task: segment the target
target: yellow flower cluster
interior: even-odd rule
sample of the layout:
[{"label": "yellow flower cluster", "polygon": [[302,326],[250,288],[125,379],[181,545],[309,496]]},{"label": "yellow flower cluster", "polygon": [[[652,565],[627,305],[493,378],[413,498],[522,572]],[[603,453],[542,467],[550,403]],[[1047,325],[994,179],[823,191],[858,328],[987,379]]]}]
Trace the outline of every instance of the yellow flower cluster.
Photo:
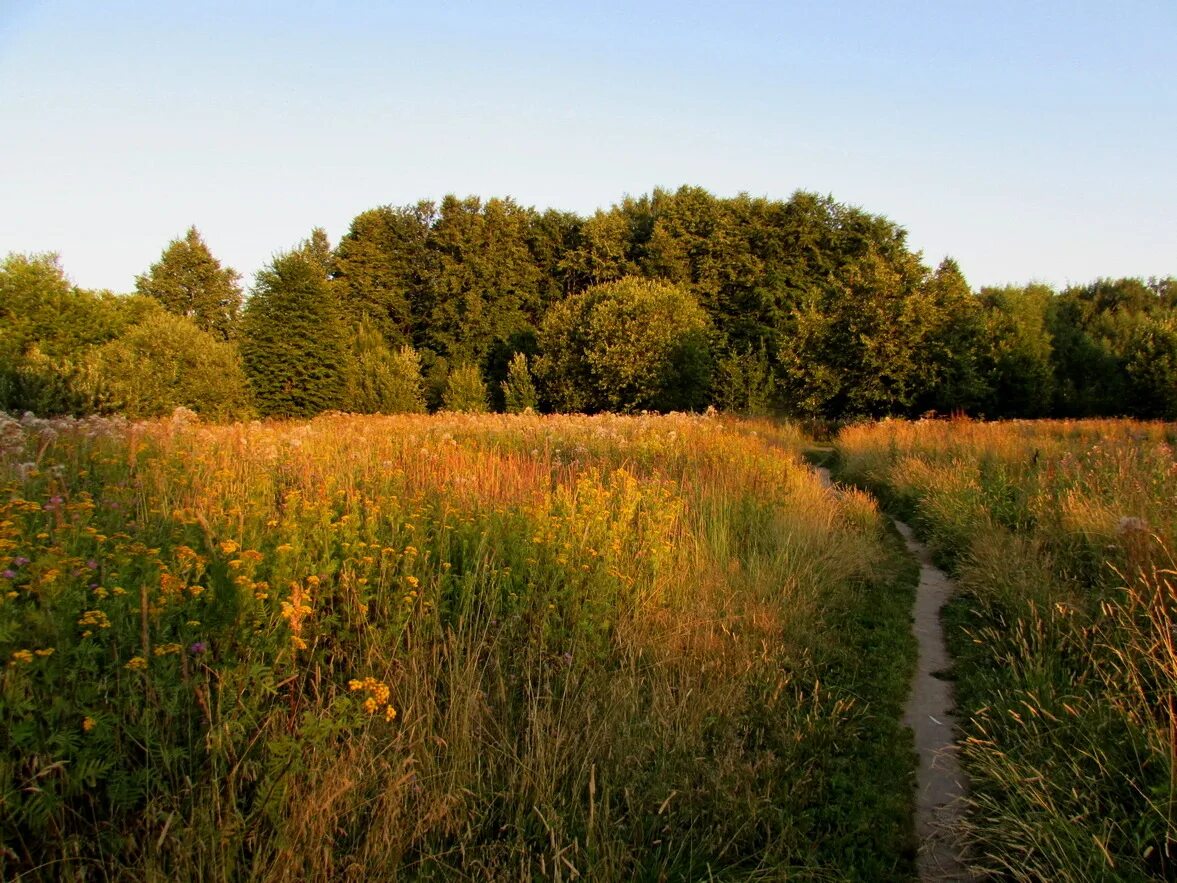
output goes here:
[{"label": "yellow flower cluster", "polygon": [[181,644],[177,643],[167,643],[158,645],[153,648],[153,654],[157,656],[174,655],[180,653],[183,649]]},{"label": "yellow flower cluster", "polygon": [[292,582],[290,586],[291,590],[290,601],[282,601],[281,606],[281,615],[287,621],[291,634],[291,642],[295,649],[299,650],[306,649],[307,645],[301,635],[303,620],[312,613],[310,593],[298,582]]},{"label": "yellow flower cluster", "polygon": [[111,628],[111,623],[106,613],[101,610],[90,610],[84,612],[77,622],[79,626],[103,629],[107,629]]},{"label": "yellow flower cluster", "polygon": [[350,680],[348,684],[349,691],[354,693],[359,692],[365,693],[366,697],[360,706],[369,714],[375,714],[383,708],[384,718],[390,722],[395,719],[397,712],[388,701],[391,690],[384,682],[371,677],[366,678]]},{"label": "yellow flower cluster", "polygon": [[133,671],[146,669],[147,665],[147,662],[145,658],[140,656],[136,656],[131,658],[125,666],[125,668]]}]

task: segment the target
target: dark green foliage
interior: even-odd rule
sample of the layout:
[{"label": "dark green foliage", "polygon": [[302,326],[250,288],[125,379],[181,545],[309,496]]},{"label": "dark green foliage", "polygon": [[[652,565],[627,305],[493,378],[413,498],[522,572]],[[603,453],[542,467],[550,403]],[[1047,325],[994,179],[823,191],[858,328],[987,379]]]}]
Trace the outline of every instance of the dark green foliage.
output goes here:
[{"label": "dark green foliage", "polygon": [[541,328],[540,343],[543,356],[536,365],[550,403],[557,410],[580,411],[688,410],[706,405],[711,366],[707,316],[685,288],[662,282],[629,278],[596,286],[551,308]]},{"label": "dark green foliage", "polygon": [[989,417],[1041,417],[1049,414],[1053,393],[1052,339],[1046,322],[1053,292],[1043,285],[1032,285],[1022,288],[1012,287],[983,289],[980,296],[985,309],[985,340],[980,356],[983,375],[991,391],[983,411]]},{"label": "dark green foliage", "polygon": [[[561,366],[544,379],[545,406],[576,409],[717,407],[746,414],[778,413],[826,420],[868,416],[965,413],[988,416],[1161,416],[1172,412],[1166,370],[1166,325],[1177,312],[1177,279],[1102,279],[1058,293],[1042,285],[972,291],[953,260],[931,270],[908,245],[905,231],[889,219],[814,193],[798,192],[785,201],[742,194],[726,198],[686,186],[625,199],[590,216],[522,207],[509,198],[447,197],[400,207],[382,206],[358,214],[335,250],[320,228],[299,248],[323,282],[346,329],[364,328],[337,358],[333,319],[324,327],[326,363],[284,370],[281,412],[323,408],[404,409],[380,398],[391,355],[407,345],[418,353],[426,407],[440,409],[453,365],[474,364],[489,387],[489,407],[502,409],[510,359],[523,352],[532,366]],[[12,328],[0,328],[0,407],[81,413],[96,407],[93,378],[85,376],[85,350],[112,340],[143,315],[134,302],[75,291],[52,262],[25,257],[7,267],[0,313]],[[597,285],[631,278],[668,282],[689,293],[708,321],[706,347],[683,350],[662,379],[662,398],[597,387],[598,377],[584,368],[585,328],[539,341],[546,316],[567,323],[567,302]],[[233,271],[221,269],[193,228],[138,281],[138,290],[222,338],[232,335],[240,294]],[[314,404],[293,404],[303,370],[319,379],[345,372],[344,393],[308,393]],[[317,328],[317,311],[291,318],[303,328]],[[41,291],[30,299],[12,290]],[[367,367],[347,364],[352,355]]]},{"label": "dark green foliage", "polygon": [[304,417],[345,406],[348,380],[351,367],[346,331],[332,286],[324,275],[321,263],[304,248],[278,256],[258,277],[242,319],[241,353],[258,412],[267,417]]},{"label": "dark green foliage", "polygon": [[779,407],[776,377],[766,351],[763,347],[757,353],[732,353],[719,359],[716,365],[716,374],[714,384],[714,404],[722,411],[751,417],[768,416]]},{"label": "dark green foliage", "polygon": [[541,275],[528,244],[532,214],[509,200],[490,199],[484,204],[474,197],[461,200],[451,196],[442,201],[439,217],[431,232],[430,243],[435,255],[437,269],[433,281],[433,305],[425,337],[427,344],[450,359],[482,363],[496,342],[507,340],[519,332],[534,328],[543,310]]},{"label": "dark green foliage", "polygon": [[191,227],[182,239],[173,240],[163,252],[159,261],[151,266],[147,273],[136,278],[137,293],[156,299],[169,312],[192,319],[197,326],[221,339],[232,338],[242,300],[242,293],[238,283],[239,275],[231,268],[222,268],[201,238],[195,227]]},{"label": "dark green foliage", "polygon": [[1127,406],[1136,416],[1157,417],[1167,420],[1177,420],[1177,319],[1171,315],[1161,319],[1147,318],[1138,324],[1127,343],[1125,354],[1125,372],[1127,376]]},{"label": "dark green foliage", "polygon": [[334,272],[345,314],[354,323],[366,318],[373,322],[392,347],[420,341],[430,309],[435,261],[428,239],[437,214],[433,203],[423,202],[400,209],[386,206],[366,211],[357,216],[336,250]]},{"label": "dark green foliage", "polygon": [[827,285],[806,294],[790,313],[791,334],[781,341],[780,357],[787,394],[793,408],[809,416],[877,416],[909,410],[920,388],[921,358],[919,350],[927,329],[914,295],[919,289],[922,269],[910,255],[897,262],[878,249],[872,248],[858,260],[842,269]]},{"label": "dark green foliage", "polygon": [[914,297],[915,315],[922,326],[916,369],[918,392],[913,410],[917,413],[932,411],[942,414],[957,412],[974,412],[989,397],[990,389],[982,374],[979,351],[985,336],[984,317],[980,302],[973,294],[955,261],[946,258]]}]

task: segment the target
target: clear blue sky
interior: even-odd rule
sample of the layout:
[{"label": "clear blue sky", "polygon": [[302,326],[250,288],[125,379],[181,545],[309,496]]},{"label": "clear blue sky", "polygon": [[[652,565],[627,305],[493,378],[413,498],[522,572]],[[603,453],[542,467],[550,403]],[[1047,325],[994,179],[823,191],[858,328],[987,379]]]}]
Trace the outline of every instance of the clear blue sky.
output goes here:
[{"label": "clear blue sky", "polygon": [[930,263],[954,255],[974,285],[1041,280],[1059,285],[1104,276],[1177,274],[1177,4],[1174,0],[923,2],[448,2],[0,2],[0,251],[57,251],[76,284],[127,291],[170,240],[195,223],[218,258],[247,276],[320,225],[337,241],[356,213],[379,204],[403,204],[446,194],[511,195],[523,204],[588,212],[631,194],[689,183],[726,196],[742,191],[786,199],[797,188],[823,193],[895,219]]}]

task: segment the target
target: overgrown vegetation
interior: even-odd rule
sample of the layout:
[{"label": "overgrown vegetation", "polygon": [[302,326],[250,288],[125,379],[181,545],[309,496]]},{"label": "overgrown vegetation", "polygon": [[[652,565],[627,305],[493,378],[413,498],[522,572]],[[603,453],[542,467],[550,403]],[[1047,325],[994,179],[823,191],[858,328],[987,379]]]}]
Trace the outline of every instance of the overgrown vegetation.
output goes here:
[{"label": "overgrown vegetation", "polygon": [[0,875],[6,879],[782,879],[907,879],[912,872],[910,739],[897,723],[914,654],[907,626],[912,574],[887,544],[874,501],[857,491],[826,492],[795,458],[801,438],[788,427],[696,417],[324,416],[310,422],[205,425],[179,412],[164,421],[0,419]]},{"label": "overgrown vegetation", "polygon": [[909,516],[959,582],[960,593],[946,613],[963,730],[960,750],[973,786],[967,829],[979,868],[1010,878],[1061,881],[1172,879],[1177,872],[1177,762],[1177,567],[1170,551],[1177,527],[1177,471],[1171,446],[1177,433],[1172,425],[1119,421],[976,423],[964,421],[887,422],[844,429],[838,439],[843,477],[876,488]]}]

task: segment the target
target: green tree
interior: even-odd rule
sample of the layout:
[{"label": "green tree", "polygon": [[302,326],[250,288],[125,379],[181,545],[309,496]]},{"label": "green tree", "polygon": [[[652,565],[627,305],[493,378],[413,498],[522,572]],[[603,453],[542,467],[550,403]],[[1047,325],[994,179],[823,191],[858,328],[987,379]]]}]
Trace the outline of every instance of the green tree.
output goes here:
[{"label": "green tree", "polygon": [[395,351],[390,348],[374,323],[366,319],[354,332],[355,349],[349,395],[350,409],[362,413],[403,413],[424,411],[420,358],[413,348],[404,345]]},{"label": "green tree", "polygon": [[986,415],[992,417],[1043,417],[1050,412],[1053,396],[1052,340],[1047,319],[1054,292],[1044,284],[982,289],[979,296],[984,309],[985,335],[979,358],[981,371],[991,392],[984,408]]},{"label": "green tree", "polygon": [[913,293],[911,306],[914,317],[913,342],[918,349],[916,356],[916,392],[913,410],[917,413],[931,411],[946,414],[962,411],[975,412],[991,393],[982,376],[979,361],[985,330],[982,308],[954,260],[945,259],[922,287]]},{"label": "green tree", "polygon": [[692,295],[681,286],[633,277],[592,287],[551,307],[540,329],[541,358],[536,365],[550,404],[559,411],[687,410],[704,406],[707,401],[711,365],[708,318]]},{"label": "green tree", "polygon": [[136,289],[141,294],[156,299],[168,311],[191,319],[201,328],[224,340],[232,338],[242,301],[238,273],[230,268],[223,268],[213,256],[195,228],[191,226],[183,238],[173,240],[163,252],[159,261],[151,266],[147,273],[136,277]]},{"label": "green tree", "polygon": [[436,256],[430,245],[431,230],[436,217],[435,205],[423,200],[414,206],[398,208],[385,206],[363,212],[355,218],[336,250],[333,270],[345,314],[349,321],[358,322],[366,318],[373,322],[391,346],[420,343],[423,339],[432,305]]},{"label": "green tree", "polygon": [[527,357],[523,352],[516,352],[509,362],[507,379],[501,382],[506,412],[514,414],[538,410],[538,395],[530,374]]},{"label": "green tree", "polygon": [[257,408],[264,417],[307,417],[330,409],[341,409],[347,405],[347,380],[352,371],[346,329],[340,315],[340,307],[319,260],[302,248],[276,257],[270,266],[260,271],[242,319],[241,354]]},{"label": "green tree", "polygon": [[486,385],[477,366],[467,363],[458,365],[451,371],[443,397],[443,408],[448,411],[474,413],[484,413],[488,410]]},{"label": "green tree", "polygon": [[425,340],[434,350],[451,360],[483,364],[495,346],[521,333],[534,330],[543,309],[543,280],[530,248],[532,214],[510,200],[490,199],[485,204],[474,196],[463,200],[449,195],[443,201],[429,241],[436,260],[437,271],[433,281],[433,307]]},{"label": "green tree", "polygon": [[1125,359],[1125,371],[1128,381],[1127,409],[1135,416],[1144,418],[1177,419],[1177,317],[1168,315],[1147,318],[1137,326],[1126,348]]},{"label": "green tree", "polygon": [[804,290],[790,312],[788,332],[783,334],[779,354],[786,399],[791,410],[811,416],[840,417],[849,415],[876,417],[908,410],[919,388],[920,359],[919,344],[924,332],[916,294],[926,272],[916,257],[904,251],[892,256],[868,241],[864,255],[838,269],[825,284]]},{"label": "green tree", "polygon": [[775,372],[766,350],[762,347],[758,352],[730,353],[717,360],[714,388],[714,403],[721,411],[753,417],[768,416],[778,409],[778,393]]},{"label": "green tree", "polygon": [[96,407],[94,379],[86,369],[86,354],[93,348],[117,337],[127,326],[160,307],[152,300],[136,296],[124,297],[78,289],[68,281],[56,255],[31,255],[11,254],[0,265],[0,410],[29,411],[42,415],[87,413]]},{"label": "green tree", "polygon": [[90,357],[106,407],[120,412],[133,419],[162,416],[182,405],[209,419],[222,421],[246,416],[250,412],[249,389],[239,354],[233,344],[219,340],[197,326],[192,320],[161,311],[130,327],[117,339],[95,349]]}]

